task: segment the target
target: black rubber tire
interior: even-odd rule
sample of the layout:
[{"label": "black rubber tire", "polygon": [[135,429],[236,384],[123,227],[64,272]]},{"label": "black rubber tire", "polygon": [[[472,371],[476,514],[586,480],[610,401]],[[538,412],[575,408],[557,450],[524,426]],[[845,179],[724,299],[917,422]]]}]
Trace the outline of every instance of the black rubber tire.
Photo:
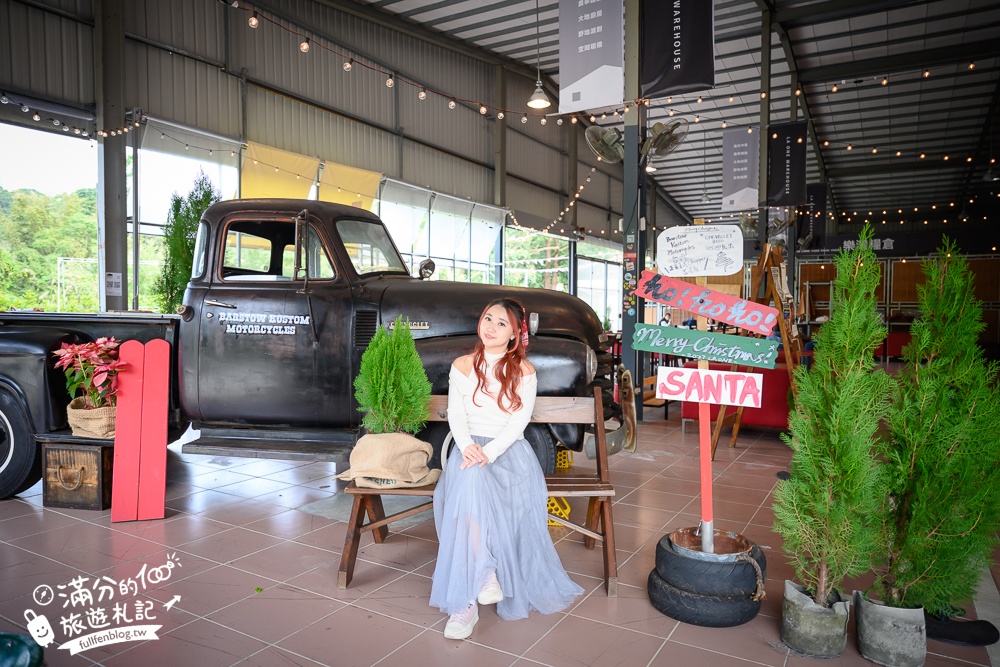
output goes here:
[{"label": "black rubber tire", "polygon": [[27,411],[19,400],[6,390],[0,389],[0,499],[5,499],[31,488],[41,477],[41,456],[31,429]]},{"label": "black rubber tire", "polygon": [[760,610],[761,602],[752,600],[749,596],[718,596],[704,595],[681,590],[669,584],[660,577],[656,569],[652,569],[648,577],[647,590],[650,601],[657,610],[670,617],[683,622],[704,627],[731,627],[743,624],[753,619]]},{"label": "black rubber tire", "polygon": [[[689,592],[707,595],[724,596],[752,595],[756,591],[757,581],[756,570],[751,564],[744,561],[719,562],[702,560],[677,553],[668,534],[661,538],[656,547],[655,561],[657,574],[666,582],[676,588]],[[760,568],[762,580],[766,577],[766,558],[759,546],[752,542],[750,555]]]},{"label": "black rubber tire", "polygon": [[432,469],[437,468],[442,468],[441,455],[442,446],[450,430],[447,422],[430,422],[415,436],[419,439],[432,445],[433,452],[431,458],[428,463],[428,467]]},{"label": "black rubber tire", "polygon": [[539,461],[543,474],[552,474],[555,472],[556,454],[556,443],[549,430],[545,424],[541,424],[531,423],[526,427],[524,432],[525,438],[531,446],[535,453]]}]

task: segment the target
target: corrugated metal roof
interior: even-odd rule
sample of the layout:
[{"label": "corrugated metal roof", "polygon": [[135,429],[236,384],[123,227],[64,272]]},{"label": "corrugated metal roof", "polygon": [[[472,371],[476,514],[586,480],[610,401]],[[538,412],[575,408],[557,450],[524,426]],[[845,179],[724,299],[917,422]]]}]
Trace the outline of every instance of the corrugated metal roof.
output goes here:
[{"label": "corrugated metal roof", "polygon": [[[1000,182],[984,180],[994,155],[1000,151],[1000,132],[990,130],[998,119],[1000,88],[1000,4],[993,0],[775,0],[715,0],[716,87],[699,93],[651,101],[647,124],[668,119],[670,110],[692,121],[687,139],[674,153],[656,162],[655,181],[693,217],[721,219],[722,121],[731,126],[757,125],[760,117],[761,10],[772,8],[771,123],[790,121],[793,72],[800,86],[799,117],[810,118],[814,134],[807,165],[808,182],[818,182],[825,173],[840,226],[849,228],[864,220],[896,225],[897,231],[954,224],[963,212],[971,222],[1000,216]],[[360,0],[366,7],[390,14],[533,70],[537,63],[549,81],[558,81],[558,0],[533,0]],[[620,124],[621,118],[598,110],[597,124]],[[991,173],[1000,174],[1000,166],[993,164]],[[507,106],[517,105],[512,95]]]}]

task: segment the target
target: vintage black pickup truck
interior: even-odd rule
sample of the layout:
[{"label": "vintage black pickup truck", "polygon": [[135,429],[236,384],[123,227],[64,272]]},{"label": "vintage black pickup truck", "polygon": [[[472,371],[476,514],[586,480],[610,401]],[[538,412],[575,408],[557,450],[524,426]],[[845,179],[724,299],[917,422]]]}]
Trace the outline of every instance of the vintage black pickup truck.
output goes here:
[{"label": "vintage black pickup truck", "polygon": [[[0,498],[7,498],[36,484],[40,474],[39,440],[64,431],[67,400],[63,374],[54,368],[52,353],[60,344],[113,336],[120,340],[165,338],[172,346],[170,425],[177,433],[191,423],[201,434],[183,450],[212,454],[346,461],[358,434],[360,418],[352,387],[363,353],[379,325],[391,324],[399,314],[408,319],[434,393],[446,393],[451,361],[474,348],[479,313],[489,300],[507,294],[519,299],[528,311],[531,331],[529,358],[538,370],[540,396],[585,396],[597,382],[604,389],[606,413],[617,413],[611,397],[611,359],[600,320],[586,302],[556,291],[429,280],[434,264],[424,260],[420,278],[412,277],[380,218],[354,207],[304,200],[233,200],[207,208],[197,233],[192,276],[177,316],[133,313],[75,314],[0,312]],[[584,436],[574,424],[531,425],[526,435],[547,472],[554,467],[556,441],[579,451]],[[447,424],[436,424],[422,435],[435,446],[436,458],[447,435]]]}]

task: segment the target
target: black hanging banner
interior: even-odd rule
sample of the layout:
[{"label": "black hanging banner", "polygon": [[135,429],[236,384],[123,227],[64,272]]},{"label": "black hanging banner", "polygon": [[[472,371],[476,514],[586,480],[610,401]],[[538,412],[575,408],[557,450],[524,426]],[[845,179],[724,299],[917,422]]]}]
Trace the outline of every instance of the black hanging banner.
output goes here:
[{"label": "black hanging banner", "polygon": [[767,204],[777,206],[796,206],[806,202],[806,166],[807,122],[802,121],[780,124],[774,124],[769,127],[768,146],[769,168],[768,175]]},{"label": "black hanging banner", "polygon": [[825,242],[825,232],[827,212],[827,186],[822,183],[811,183],[806,186],[807,194],[806,201],[798,209],[797,252],[803,252],[813,249],[823,249]]},{"label": "black hanging banner", "polygon": [[641,5],[642,19],[642,42],[640,58],[640,91],[643,98],[654,98],[712,88],[715,84],[714,55],[714,3],[706,0],[643,0]]}]

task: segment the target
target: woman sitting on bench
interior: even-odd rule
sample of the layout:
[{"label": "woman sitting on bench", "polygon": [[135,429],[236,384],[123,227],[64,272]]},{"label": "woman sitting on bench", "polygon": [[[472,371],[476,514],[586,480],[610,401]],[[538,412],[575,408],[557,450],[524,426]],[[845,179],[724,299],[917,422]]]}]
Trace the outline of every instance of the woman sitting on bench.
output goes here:
[{"label": "woman sitting on bench", "polygon": [[440,548],[433,577],[430,604],[450,615],[443,634],[448,640],[469,638],[479,618],[477,604],[497,604],[497,614],[504,620],[527,618],[531,609],[547,614],[563,610],[584,590],[568,577],[555,550],[547,526],[547,486],[534,451],[523,436],[530,419],[538,386],[534,367],[526,360],[528,336],[524,307],[515,300],[505,298],[490,302],[481,316],[478,329],[479,340],[473,353],[458,358],[451,367],[449,381],[448,422],[456,444],[434,493],[434,517]]}]

